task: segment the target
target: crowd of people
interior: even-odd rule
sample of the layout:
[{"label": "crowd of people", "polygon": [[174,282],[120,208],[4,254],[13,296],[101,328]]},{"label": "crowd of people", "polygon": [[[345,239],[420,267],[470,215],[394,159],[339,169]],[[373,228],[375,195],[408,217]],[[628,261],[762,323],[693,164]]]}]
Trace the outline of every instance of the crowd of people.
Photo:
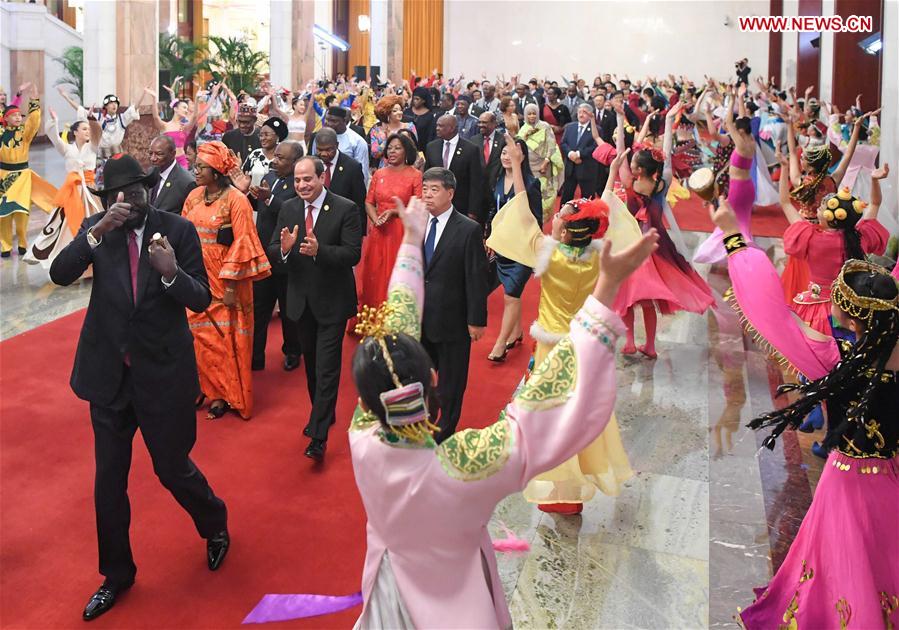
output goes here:
[{"label": "crowd of people", "polygon": [[[859,627],[873,627],[899,609],[899,544],[890,532],[899,516],[899,383],[899,309],[895,241],[877,217],[889,165],[878,165],[878,110],[863,112],[861,96],[847,110],[751,75],[744,59],[731,80],[604,76],[557,81],[413,76],[403,81],[322,80],[295,91],[265,83],[258,95],[237,94],[214,80],[193,96],[178,78],[164,104],[150,87],[127,109],[114,94],[92,109],[70,99],[76,118],[60,133],[58,114],[50,109],[45,131],[65,160],[66,182],[56,191],[28,167],[29,146],[42,125],[36,88],[25,84],[4,108],[0,163],[0,256],[10,257],[15,226],[19,256],[47,267],[54,282],[65,285],[92,274],[93,288],[71,383],[77,395],[89,401],[96,442],[100,569],[106,580],[84,609],[85,620],[104,614],[135,579],[128,533],[127,477],[133,433],[140,427],[160,479],[192,517],[207,546],[209,569],[218,569],[230,545],[225,507],[189,457],[196,435],[194,409],[208,405],[208,419],[253,417],[253,371],[265,370],[269,326],[276,311],[282,333],[283,371],[304,367],[311,406],[303,430],[306,457],[323,463],[337,403],[345,334],[360,341],[350,363],[360,402],[349,429],[353,463],[369,522],[361,627],[423,627],[450,615],[466,627],[507,626],[510,621],[485,527],[498,500],[517,490],[546,513],[577,514],[597,490],[614,497],[632,473],[614,415],[615,339],[624,335],[622,354],[655,360],[658,315],[714,310],[717,298],[692,263],[726,264],[734,286],[731,301],[769,346],[801,374],[795,402],[752,421],[753,428],[773,427],[767,447],[787,428],[827,429],[813,451],[828,461],[810,510],[785,562],[740,619],[749,628],[769,628],[784,622],[818,628],[835,611],[849,610]],[[509,354],[533,347],[532,365],[499,422],[482,430],[457,432],[472,360],[503,364]],[[788,264],[781,275],[753,241],[751,221],[754,206],[779,203],[790,225],[783,237]],[[717,230],[693,252],[685,247],[672,208],[693,194],[706,200]],[[146,148],[150,170],[122,151],[125,134],[147,104],[157,134]],[[472,357],[472,344],[486,334],[488,295],[502,286],[501,325],[488,353]],[[523,322],[522,295],[533,276],[541,283],[537,320]],[[27,246],[25,227],[33,205],[51,215],[36,242]],[[441,562],[441,588],[422,591],[420,575]],[[643,340],[638,346],[635,311],[642,312]],[[433,493],[412,493],[425,478]]]}]

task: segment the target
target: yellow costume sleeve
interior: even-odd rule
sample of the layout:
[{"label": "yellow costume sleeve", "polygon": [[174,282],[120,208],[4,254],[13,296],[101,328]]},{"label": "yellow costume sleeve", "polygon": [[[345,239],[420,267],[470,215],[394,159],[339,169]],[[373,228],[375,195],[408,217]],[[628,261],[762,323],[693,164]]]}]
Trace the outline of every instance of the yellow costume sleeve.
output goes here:
[{"label": "yellow costume sleeve", "polygon": [[608,205],[610,210],[609,219],[609,227],[604,238],[612,240],[612,253],[616,253],[624,249],[642,238],[642,234],[639,225],[624,203],[611,191],[603,192],[601,199]]},{"label": "yellow costume sleeve", "polygon": [[31,99],[29,103],[27,117],[24,124],[23,139],[25,143],[30,144],[36,135],[40,127],[41,116],[40,103],[38,99]]},{"label": "yellow costume sleeve", "polygon": [[491,225],[491,235],[486,241],[487,246],[502,256],[510,259],[531,268],[535,267],[537,259],[537,253],[543,234],[537,222],[530,209],[527,195],[524,191],[517,194],[500,209],[494,218]]}]

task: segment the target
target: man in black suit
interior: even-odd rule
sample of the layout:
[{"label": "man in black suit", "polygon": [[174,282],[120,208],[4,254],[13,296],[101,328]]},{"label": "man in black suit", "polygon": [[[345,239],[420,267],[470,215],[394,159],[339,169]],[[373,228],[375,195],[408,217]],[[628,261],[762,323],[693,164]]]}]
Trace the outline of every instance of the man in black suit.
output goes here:
[{"label": "man in black suit", "polygon": [[324,126],[316,135],[315,151],[317,156],[325,165],[324,179],[326,188],[331,192],[354,202],[360,210],[360,224],[363,236],[366,232],[367,218],[365,208],[366,189],[362,165],[356,160],[344,153],[339,151],[337,135],[333,129]]},{"label": "man in black suit", "polygon": [[592,135],[590,127],[594,120],[593,106],[583,103],[577,108],[577,122],[570,123],[564,128],[561,144],[561,151],[565,161],[565,177],[561,190],[561,201],[562,205],[574,198],[575,190],[579,185],[581,197],[590,197],[595,193],[599,171],[599,164],[593,159],[592,154],[597,145]]},{"label": "man in black suit", "polygon": [[455,177],[451,170],[435,166],[423,174],[422,198],[431,216],[424,241],[425,295],[421,342],[429,354],[438,373],[438,389],[441,409],[438,423],[441,429],[436,438],[439,443],[452,435],[458,423],[467,382],[471,344],[483,336],[487,321],[487,263],[481,226],[453,208]]},{"label": "man in black suit", "polygon": [[478,123],[478,135],[472,138],[471,142],[480,150],[485,168],[484,207],[489,208],[494,201],[492,197],[495,185],[502,168],[500,159],[505,140],[502,132],[497,130],[498,125],[496,115],[490,112],[483,112],[479,118]]},{"label": "man in black suit", "polygon": [[535,96],[530,93],[527,85],[522,83],[516,86],[515,91],[516,95],[513,97],[519,117],[523,119],[524,113],[524,107],[529,104],[539,105],[538,101]]},{"label": "man in black suit", "polygon": [[325,188],[325,166],[319,158],[310,156],[299,159],[294,170],[294,184],[298,197],[284,203],[279,214],[277,226],[268,247],[269,256],[286,266],[288,279],[287,317],[299,323],[300,339],[312,408],[304,433],[311,440],[305,452],[306,456],[320,463],[324,458],[329,428],[334,424],[340,374],[342,342],[347,321],[357,313],[357,298],[353,269],[361,258],[361,238],[358,207],[350,200],[336,195]]},{"label": "man in black suit", "polygon": [[253,150],[261,148],[257,125],[257,106],[243,103],[238,106],[237,128],[225,132],[222,137],[222,142],[237,155],[241,165]]},{"label": "man in black suit", "polygon": [[427,145],[425,152],[425,169],[436,167],[449,169],[455,175],[455,187],[453,205],[459,211],[483,225],[486,220],[484,209],[484,164],[477,147],[460,137],[457,132],[457,121],[454,115],[444,115],[437,119],[436,131],[438,138]]},{"label": "man in black suit", "polygon": [[229,548],[226,508],[189,456],[196,439],[195,400],[200,393],[193,341],[184,308],[200,313],[210,305],[211,297],[197,232],[191,223],[177,215],[158,211],[147,203],[149,190],[156,181],[156,173],[145,174],[135,158],[126,155],[106,161],[104,173],[105,188],[97,194],[104,196],[109,209],[85,219],[77,236],[53,261],[49,274],[55,284],[66,286],[78,280],[91,264],[93,268],[92,293],[79,340],[70,384],[77,397],[90,402],[96,464],[94,492],[99,552],[99,571],[106,579],[84,608],[83,617],[89,621],[111,609],[118,595],[133,584],[136,572],[129,541],[130,511],[127,489],[134,434],[139,427],[158,478],[191,517],[200,535],[207,540],[207,561],[210,571],[219,568]]},{"label": "man in black suit", "polygon": [[[285,355],[283,367],[286,372],[298,368],[301,350],[297,323],[287,318],[287,276],[283,266],[277,264],[277,259],[270,257],[273,273],[268,277],[253,283],[254,327],[252,370],[263,370],[265,366],[265,353],[268,329],[276,301],[279,307],[283,340],[282,351]],[[253,204],[259,241],[267,246],[271,242],[283,203],[297,197],[293,182],[294,165],[303,155],[303,146],[298,142],[288,140],[279,143],[275,149],[270,172],[265,175],[258,186],[250,186],[249,197]]]},{"label": "man in black suit", "polygon": [[159,175],[159,182],[150,190],[150,204],[158,210],[180,214],[184,203],[188,195],[196,186],[195,178],[177,163],[175,159],[176,147],[172,138],[164,134],[160,134],[149,144],[149,160],[151,165],[157,168]]}]

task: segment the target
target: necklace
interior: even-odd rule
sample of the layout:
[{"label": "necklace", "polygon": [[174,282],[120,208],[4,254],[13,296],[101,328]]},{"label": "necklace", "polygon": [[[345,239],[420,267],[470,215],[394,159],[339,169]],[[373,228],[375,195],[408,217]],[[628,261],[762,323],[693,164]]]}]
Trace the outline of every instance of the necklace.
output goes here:
[{"label": "necklace", "polygon": [[227,190],[227,188],[223,188],[217,192],[213,194],[211,198],[208,192],[208,187],[204,192],[204,201],[205,205],[209,206],[210,205],[222,197]]}]

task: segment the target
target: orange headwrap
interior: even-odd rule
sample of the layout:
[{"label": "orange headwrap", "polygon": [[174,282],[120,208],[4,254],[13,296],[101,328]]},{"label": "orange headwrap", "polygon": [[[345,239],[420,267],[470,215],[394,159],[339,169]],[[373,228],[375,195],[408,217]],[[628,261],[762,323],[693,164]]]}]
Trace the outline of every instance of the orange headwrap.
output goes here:
[{"label": "orange headwrap", "polygon": [[221,141],[213,141],[202,144],[198,148],[198,159],[217,171],[222,174],[226,174],[238,166],[238,161],[228,148]]}]

